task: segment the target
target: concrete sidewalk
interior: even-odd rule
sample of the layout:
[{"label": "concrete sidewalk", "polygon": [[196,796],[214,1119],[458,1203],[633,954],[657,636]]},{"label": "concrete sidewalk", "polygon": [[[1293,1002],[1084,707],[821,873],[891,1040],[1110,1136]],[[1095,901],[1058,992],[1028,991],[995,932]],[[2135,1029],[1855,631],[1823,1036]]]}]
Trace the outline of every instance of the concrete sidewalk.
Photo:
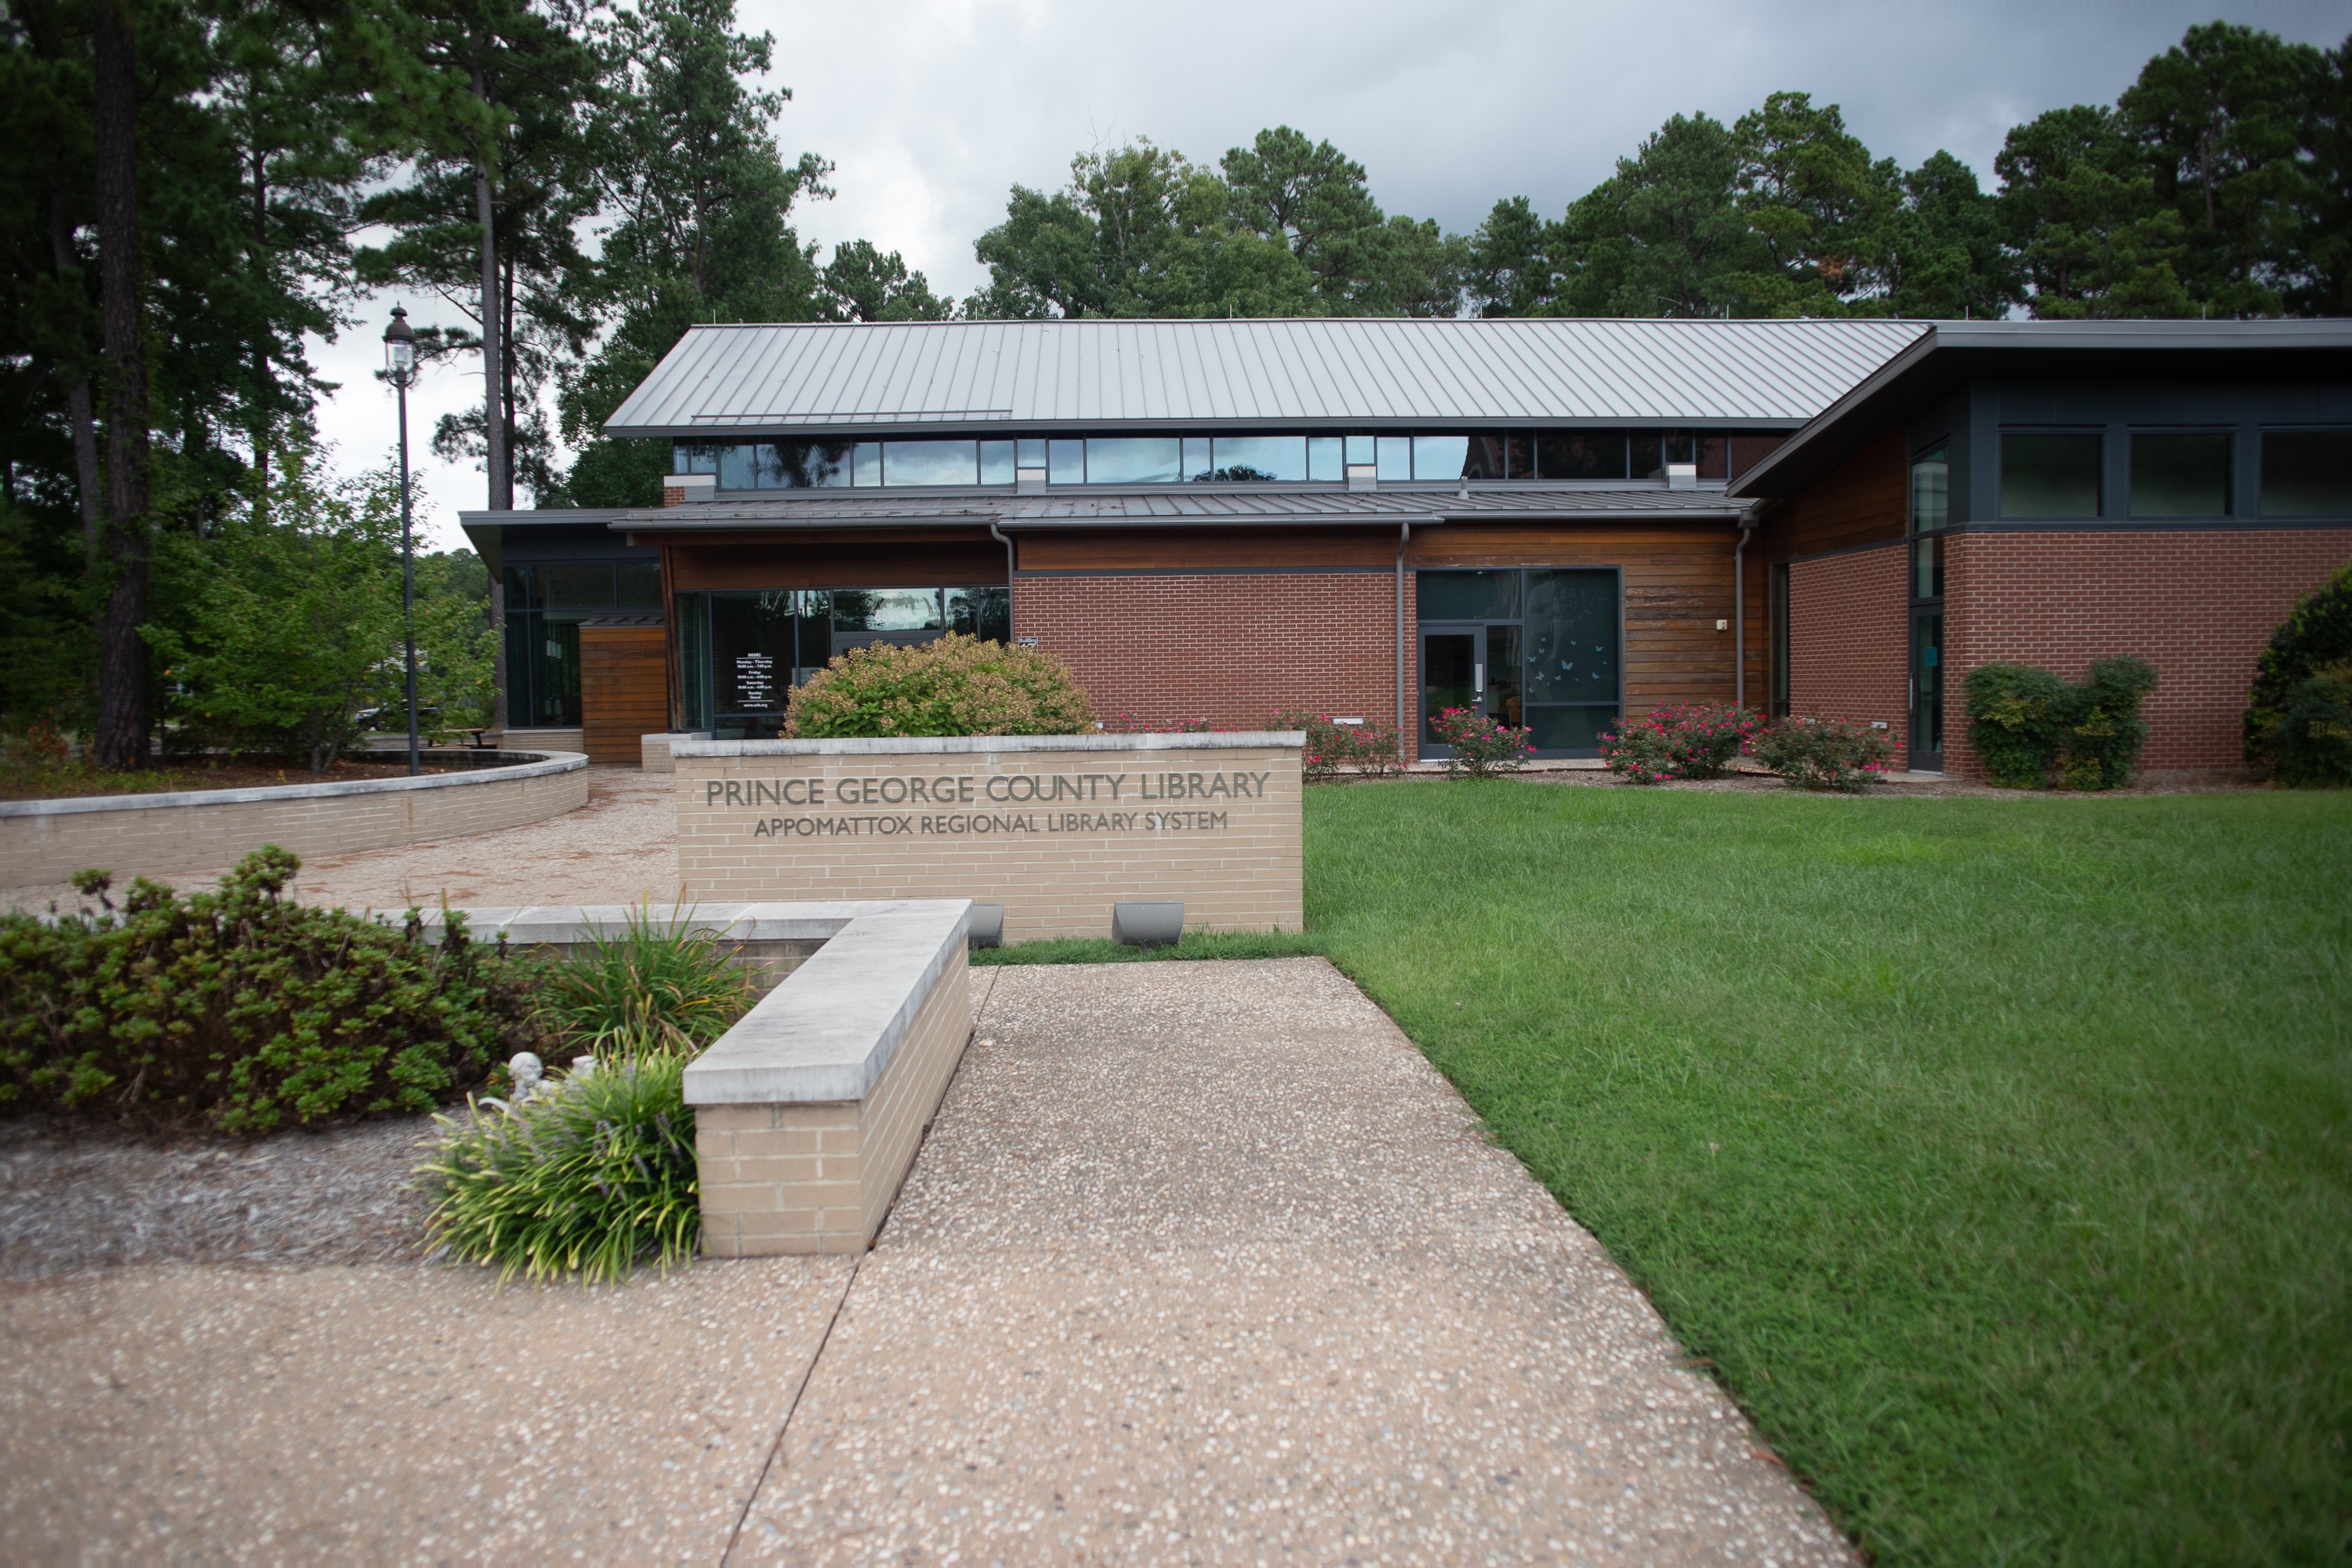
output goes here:
[{"label": "concrete sidewalk", "polygon": [[1683,1368],[1647,1301],[1512,1157],[1491,1145],[1467,1108],[1381,1011],[1322,960],[983,970],[978,1035],[897,1209],[858,1274],[747,1518],[735,1556],[810,1563],[962,1561],[1850,1563],[1852,1551],[1709,1379]]},{"label": "concrete sidewalk", "polygon": [[1852,1563],[1848,1546],[1707,1378],[1681,1367],[1650,1306],[1375,1006],[1321,960],[978,970],[978,1034],[877,1247],[861,1258],[709,1262],[616,1289],[496,1287],[486,1272],[410,1261],[254,1268],[204,1261],[132,1264],[0,1289],[0,1531],[15,1556],[186,1559],[891,1563]]}]

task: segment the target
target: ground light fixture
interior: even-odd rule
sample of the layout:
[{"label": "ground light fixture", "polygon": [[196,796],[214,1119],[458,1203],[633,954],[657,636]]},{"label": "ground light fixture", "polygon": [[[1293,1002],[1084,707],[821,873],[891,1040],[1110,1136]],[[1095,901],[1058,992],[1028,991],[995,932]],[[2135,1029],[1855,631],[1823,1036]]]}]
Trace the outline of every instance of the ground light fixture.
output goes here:
[{"label": "ground light fixture", "polygon": [[396,303],[384,334],[386,374],[396,388],[404,590],[404,624],[408,773],[413,777],[420,773],[416,688],[416,661],[414,626],[414,577],[409,459],[405,395],[416,375],[415,331],[407,324],[405,309]]}]

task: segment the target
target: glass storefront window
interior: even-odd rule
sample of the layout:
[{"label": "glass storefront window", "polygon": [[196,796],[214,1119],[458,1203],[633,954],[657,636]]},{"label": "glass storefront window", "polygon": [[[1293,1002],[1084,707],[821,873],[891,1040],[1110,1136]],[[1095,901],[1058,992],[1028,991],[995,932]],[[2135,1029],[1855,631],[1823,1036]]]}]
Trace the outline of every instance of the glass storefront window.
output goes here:
[{"label": "glass storefront window", "polygon": [[1214,437],[1213,479],[1226,482],[1296,482],[1307,479],[1306,437],[1298,436]]},{"label": "glass storefront window", "polygon": [[2232,437],[2223,433],[2134,433],[2130,438],[2130,516],[2142,518],[2223,517],[2231,513]]},{"label": "glass storefront window", "polygon": [[1313,481],[1338,481],[1344,479],[1343,438],[1336,437],[1309,437],[1307,440],[1307,478]]},{"label": "glass storefront window", "polygon": [[1507,620],[1518,618],[1519,574],[1516,571],[1423,571],[1416,574],[1417,617],[1423,622]]},{"label": "glass storefront window", "polygon": [[684,728],[692,731],[709,730],[712,723],[709,709],[709,597],[700,592],[676,595],[677,636],[682,690]]},{"label": "glass storefront window", "polygon": [[972,441],[924,440],[920,441],[891,441],[883,444],[883,480],[886,486],[971,486],[978,479],[977,443]]},{"label": "glass storefront window", "polygon": [[1466,469],[1469,438],[1462,436],[1416,436],[1412,437],[1413,478],[1422,480],[1450,480],[1462,476]]},{"label": "glass storefront window", "polygon": [[614,567],[610,563],[546,565],[537,568],[547,610],[558,615],[606,610],[614,608]]},{"label": "glass storefront window", "polygon": [[1626,476],[1626,438],[1622,431],[1570,431],[1543,434],[1538,440],[1538,472],[1545,479],[1575,480],[1623,479]]},{"label": "glass storefront window", "polygon": [[832,592],[832,618],[835,633],[868,631],[884,632],[942,629],[940,589],[836,589]]},{"label": "glass storefront window", "polygon": [[1612,718],[1618,700],[1618,575],[1612,569],[1531,570],[1527,573],[1525,621],[1528,652],[1526,699],[1531,712],[1541,705],[1556,703],[1605,703]]},{"label": "glass storefront window", "polygon": [[2101,459],[2103,441],[2098,434],[2036,434],[2005,433],[2000,437],[2001,464],[2000,513],[2002,518],[2091,518],[2100,515],[2102,508]]},{"label": "glass storefront window", "polygon": [[945,591],[947,629],[982,639],[1010,644],[1012,640],[1009,589],[1002,587],[979,587],[975,588],[952,588]]},{"label": "glass storefront window", "polygon": [[2265,517],[2352,517],[2352,430],[2265,432],[2262,437],[2261,509]]},{"label": "glass storefront window", "polygon": [[659,610],[662,601],[658,563],[623,563],[615,568],[616,588],[614,602],[616,609]]},{"label": "glass storefront window", "polygon": [[1916,458],[1910,468],[1910,531],[1916,533],[1939,531],[1948,526],[1949,463],[1948,445],[1939,445]]},{"label": "glass storefront window", "polygon": [[710,595],[711,673],[714,691],[714,727],[733,738],[777,732],[794,676],[795,621],[801,595],[793,590],[757,593],[718,593]]},{"label": "glass storefront window", "polygon": [[1177,437],[1088,438],[1086,443],[1086,475],[1087,483],[1171,483],[1179,479],[1182,444]]}]

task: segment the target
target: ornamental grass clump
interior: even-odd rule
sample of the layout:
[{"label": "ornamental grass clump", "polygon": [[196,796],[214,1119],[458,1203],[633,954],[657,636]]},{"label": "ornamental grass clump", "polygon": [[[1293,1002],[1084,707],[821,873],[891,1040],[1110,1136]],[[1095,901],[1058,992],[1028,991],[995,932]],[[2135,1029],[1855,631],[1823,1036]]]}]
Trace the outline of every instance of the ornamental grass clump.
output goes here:
[{"label": "ornamental grass clump", "polygon": [[605,1061],[593,1071],[553,1080],[523,1103],[478,1101],[465,1114],[437,1118],[445,1131],[433,1158],[420,1168],[436,1188],[426,1221],[427,1240],[443,1255],[499,1268],[502,1280],[520,1273],[534,1280],[566,1276],[616,1282],[643,1262],[667,1268],[689,1259],[698,1243],[699,1206],[693,1117],[681,1094],[687,1052],[656,1049]]},{"label": "ornamental grass clump", "polygon": [[1662,706],[1643,719],[1622,721],[1601,737],[1600,751],[1608,766],[1632,784],[1649,784],[1677,779],[1711,779],[1724,775],[1760,726],[1759,717],[1745,708],[1721,702]]},{"label": "ornamental grass clump", "polygon": [[748,1009],[758,989],[751,973],[732,963],[729,952],[709,930],[692,929],[675,908],[667,922],[657,926],[644,904],[616,934],[595,931],[563,961],[549,968],[540,990],[537,1017],[547,1029],[576,1048],[601,1056],[629,1055],[652,1047],[694,1052],[719,1037]]},{"label": "ornamental grass clump", "polygon": [[1884,733],[1843,721],[1794,718],[1775,721],[1749,741],[1750,754],[1793,787],[1858,794],[1866,792],[1873,781],[1883,776],[1893,750]]},{"label": "ornamental grass clump", "polygon": [[1052,655],[950,632],[929,643],[905,647],[877,643],[840,656],[790,694],[784,732],[798,739],[1082,733],[1096,728],[1093,706],[1066,663]]},{"label": "ornamental grass clump", "polygon": [[185,895],[140,878],[117,910],[107,872],[83,871],[74,884],[104,906],[99,915],[0,916],[0,1106],[163,1125],[196,1121],[226,1133],[252,1134],[341,1117],[430,1110],[485,1079],[493,1064],[541,1043],[527,994],[528,967],[471,941],[462,913],[448,912],[439,942],[427,942],[415,910],[402,927],[283,897],[301,861],[288,850],[269,845],[244,858],[212,892]]},{"label": "ornamental grass clump", "polygon": [[1490,778],[1517,771],[1533,749],[1528,728],[1511,726],[1479,710],[1456,707],[1445,709],[1431,721],[1431,731],[1437,740],[1451,749],[1446,763],[1449,775],[1479,779]]}]

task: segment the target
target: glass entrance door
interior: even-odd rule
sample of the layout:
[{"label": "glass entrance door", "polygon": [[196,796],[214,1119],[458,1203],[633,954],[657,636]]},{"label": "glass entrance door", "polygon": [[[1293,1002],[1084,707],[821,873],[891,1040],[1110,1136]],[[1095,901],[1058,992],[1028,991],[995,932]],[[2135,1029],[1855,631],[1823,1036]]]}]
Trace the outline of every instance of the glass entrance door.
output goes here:
[{"label": "glass entrance door", "polygon": [[1432,726],[1435,719],[1449,708],[1483,709],[1486,692],[1486,666],[1483,628],[1423,629],[1421,634],[1423,746],[1425,754],[1448,755],[1450,749],[1438,740]]},{"label": "glass entrance door", "polygon": [[1942,666],[1943,613],[1938,609],[1916,612],[1913,617],[1912,710],[1909,718],[1907,766],[1914,771],[1937,773],[1943,770],[1943,676]]}]

